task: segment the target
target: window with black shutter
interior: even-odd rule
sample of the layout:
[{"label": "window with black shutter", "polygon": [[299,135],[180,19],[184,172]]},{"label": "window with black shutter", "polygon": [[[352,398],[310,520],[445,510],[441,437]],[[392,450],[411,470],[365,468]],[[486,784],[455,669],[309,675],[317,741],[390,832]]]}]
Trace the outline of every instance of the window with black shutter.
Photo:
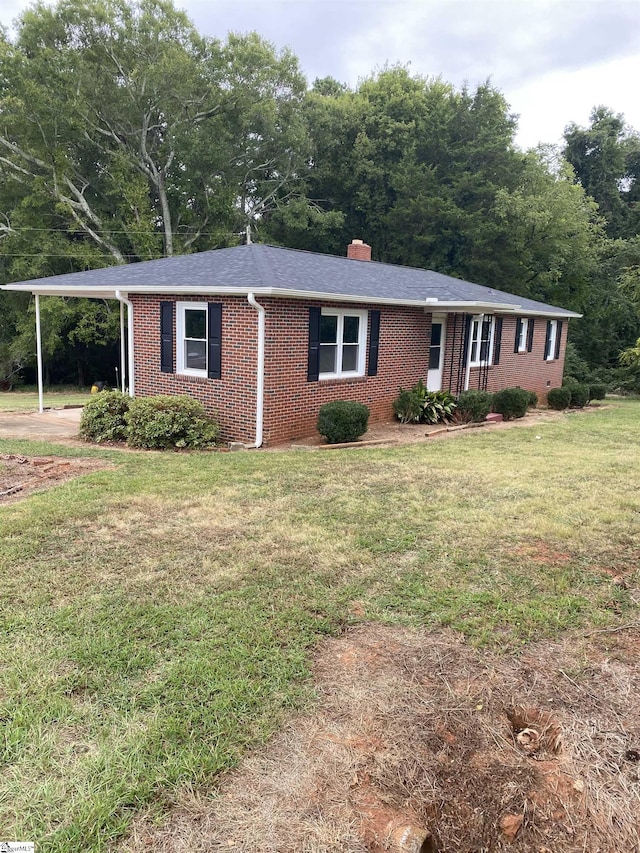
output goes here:
[{"label": "window with black shutter", "polygon": [[176,370],[178,374],[215,379],[221,379],[222,321],[222,303],[194,302],[177,302],[176,307]]}]

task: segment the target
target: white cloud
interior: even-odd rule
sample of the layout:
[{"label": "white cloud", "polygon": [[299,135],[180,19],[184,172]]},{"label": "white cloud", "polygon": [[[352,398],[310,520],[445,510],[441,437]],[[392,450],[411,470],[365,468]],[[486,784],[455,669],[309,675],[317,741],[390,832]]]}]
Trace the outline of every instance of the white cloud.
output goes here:
[{"label": "white cloud", "polygon": [[557,143],[560,139],[567,124],[574,122],[583,126],[588,124],[590,112],[594,106],[604,105],[616,112],[624,113],[627,122],[640,132],[640,100],[637,95],[637,82],[640,78],[640,56],[596,65],[586,69],[550,73],[506,94],[514,112],[520,113],[518,143],[523,147],[531,147],[540,142]]}]

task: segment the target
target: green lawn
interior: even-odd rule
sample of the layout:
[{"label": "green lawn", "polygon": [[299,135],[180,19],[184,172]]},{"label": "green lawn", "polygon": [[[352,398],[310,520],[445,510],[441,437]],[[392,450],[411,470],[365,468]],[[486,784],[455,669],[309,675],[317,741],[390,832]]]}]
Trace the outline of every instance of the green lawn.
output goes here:
[{"label": "green lawn", "polygon": [[[574,628],[623,624],[633,619],[633,590],[638,584],[640,500],[640,401],[620,401],[598,411],[567,415],[537,426],[491,431],[474,430],[453,439],[397,448],[309,453],[126,453],[0,440],[0,452],[102,456],[114,466],[0,509],[1,545],[0,715],[3,721],[0,821],[1,837],[36,841],[38,853],[102,851],[126,832],[135,814],[149,806],[160,816],[181,786],[211,786],[220,772],[234,765],[247,748],[267,739],[291,710],[313,701],[307,655],[321,634],[338,632],[364,610],[364,619],[424,626],[452,625],[475,643],[489,643],[510,655],[531,640]],[[626,573],[629,589],[611,584],[610,573]]]},{"label": "green lawn", "polygon": [[[38,410],[38,391],[30,388],[25,390],[5,392],[0,390],[0,412],[32,412]],[[58,408],[68,405],[84,405],[89,398],[89,389],[83,392],[76,389],[66,390],[51,390],[45,389],[43,401],[46,408]]]}]

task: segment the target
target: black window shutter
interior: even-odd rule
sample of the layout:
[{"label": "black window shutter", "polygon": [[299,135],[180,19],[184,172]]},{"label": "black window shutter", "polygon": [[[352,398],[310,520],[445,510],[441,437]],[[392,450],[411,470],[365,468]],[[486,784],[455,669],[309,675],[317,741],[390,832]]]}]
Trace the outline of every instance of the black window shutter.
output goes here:
[{"label": "black window shutter", "polygon": [[379,346],[380,314],[380,310],[371,310],[369,313],[369,339],[368,362],[368,376],[377,376]]},{"label": "black window shutter", "polygon": [[552,325],[552,321],[548,320],[547,322],[546,331],[545,343],[544,354],[544,360],[548,360],[550,353],[551,335]]},{"label": "black window shutter", "polygon": [[208,303],[208,377],[211,379],[221,379],[222,320],[222,303]]},{"label": "black window shutter", "polygon": [[320,341],[320,327],[321,309],[318,307],[309,307],[309,330],[308,353],[308,381],[317,381],[319,377]]},{"label": "black window shutter", "polygon": [[528,322],[527,345],[527,351],[531,353],[533,348],[534,326],[534,318],[529,318]]},{"label": "black window shutter", "polygon": [[519,350],[519,342],[521,334],[522,328],[522,319],[517,317],[516,327],[514,347],[514,353],[517,353]]},{"label": "black window shutter", "polygon": [[562,327],[563,325],[562,321],[557,321],[556,335],[555,354],[555,360],[559,359],[560,355],[561,340],[562,334]]},{"label": "black window shutter", "polygon": [[503,323],[503,317],[498,317],[495,322],[494,343],[494,351],[493,364],[498,365],[500,360],[501,346]]},{"label": "black window shutter", "polygon": [[465,317],[465,322],[463,344],[463,365],[466,370],[469,353],[472,321],[472,315],[467,314]]},{"label": "black window shutter", "polygon": [[170,301],[160,301],[160,327],[161,349],[161,372],[166,373],[174,373],[174,352],[173,323],[174,303]]}]

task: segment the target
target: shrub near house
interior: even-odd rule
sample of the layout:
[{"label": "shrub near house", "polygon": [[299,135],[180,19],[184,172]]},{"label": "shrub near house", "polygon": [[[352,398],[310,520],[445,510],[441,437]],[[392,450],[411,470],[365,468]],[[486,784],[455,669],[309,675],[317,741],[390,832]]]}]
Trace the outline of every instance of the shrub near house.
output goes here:
[{"label": "shrub near house", "polygon": [[79,430],[81,438],[91,442],[126,441],[130,446],[151,449],[183,448],[200,449],[214,445],[219,433],[219,428],[213,419],[207,415],[201,403],[186,396],[173,397],[160,395],[154,397],[134,399],[118,391],[104,391],[95,395],[84,407]]}]

